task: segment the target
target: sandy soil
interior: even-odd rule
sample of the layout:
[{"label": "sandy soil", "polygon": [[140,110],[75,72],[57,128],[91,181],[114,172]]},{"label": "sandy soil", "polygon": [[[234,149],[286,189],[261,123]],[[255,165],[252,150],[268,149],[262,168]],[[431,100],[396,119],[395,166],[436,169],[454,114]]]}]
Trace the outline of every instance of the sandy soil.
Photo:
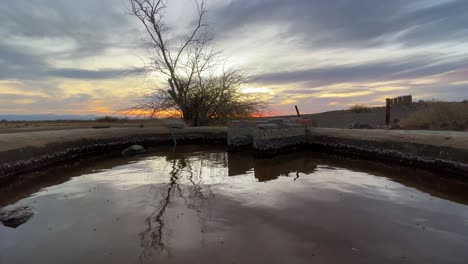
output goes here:
[{"label": "sandy soil", "polygon": [[[128,136],[151,135],[169,135],[170,131],[168,128],[160,126],[155,126],[151,127],[116,127],[101,129],[84,128],[78,129],[59,130],[47,131],[21,132],[0,134],[0,152],[28,147],[42,147],[52,143],[63,143],[88,139],[96,140],[100,139],[121,138]],[[228,128],[222,127],[201,127],[197,128],[191,127],[175,130],[175,134],[183,134],[200,132],[213,133],[226,133]]]},{"label": "sandy soil", "polygon": [[[376,108],[372,108],[370,112],[360,113],[354,113],[348,110],[333,111],[315,114],[303,115],[310,118],[320,127],[339,128],[344,128],[349,125],[355,122],[358,122],[362,124],[368,124],[376,127],[385,125],[385,107],[380,107]],[[402,106],[393,106],[391,110],[391,119],[392,123],[395,119],[401,120],[405,118],[411,114],[419,109],[418,105],[412,104],[414,105]]]},{"label": "sandy soil", "polygon": [[[42,131],[80,129],[84,129],[96,127],[127,128],[136,128],[142,125],[145,127],[159,127],[163,126],[161,121],[157,120],[130,120],[126,122],[111,123],[91,121],[29,121],[7,122],[0,122],[0,134],[7,133],[29,132]],[[372,108],[371,112],[363,113],[353,113],[347,110],[333,111],[315,114],[308,114],[302,116],[311,118],[318,127],[343,128],[354,122],[369,124],[377,127],[385,124],[385,107]],[[392,108],[392,119],[402,119],[419,109],[417,105],[411,105],[409,106],[396,106]]]},{"label": "sandy soil", "polygon": [[65,130],[76,129],[83,129],[97,127],[115,127],[136,128],[141,126],[148,127],[162,127],[162,122],[155,120],[130,120],[132,121],[125,122],[111,123],[91,121],[26,121],[4,122],[0,122],[0,134],[5,133],[31,132],[40,131]]}]

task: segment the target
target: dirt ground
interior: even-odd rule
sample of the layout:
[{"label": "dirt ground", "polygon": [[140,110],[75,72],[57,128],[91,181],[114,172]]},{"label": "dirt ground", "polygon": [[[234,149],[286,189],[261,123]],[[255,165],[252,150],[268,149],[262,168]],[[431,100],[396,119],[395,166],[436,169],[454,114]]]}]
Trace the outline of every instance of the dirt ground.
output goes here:
[{"label": "dirt ground", "polygon": [[[170,135],[170,131],[168,127],[156,126],[147,126],[143,128],[135,127],[114,127],[102,129],[83,128],[81,129],[67,129],[48,131],[20,132],[0,134],[0,153],[4,151],[26,148],[27,147],[36,147],[40,148],[53,143],[63,143],[84,140],[95,140],[117,138],[122,138],[130,136],[157,135]],[[174,133],[177,135],[195,133],[204,133],[208,134],[227,133],[227,127],[188,127],[183,129],[179,129]]]},{"label": "dirt ground", "polygon": [[[112,123],[92,121],[77,121],[16,121],[0,122],[0,134],[5,133],[33,132],[38,131],[66,130],[71,129],[82,129],[100,127],[130,127],[128,128],[144,126],[145,127],[161,127],[163,123],[159,120],[130,120],[122,122],[112,122]],[[371,125],[376,127],[385,125],[385,107],[379,107],[377,108],[371,108],[371,112],[358,113],[354,113],[348,110],[344,110],[332,111],[314,114],[306,114],[302,116],[311,118],[318,127],[335,128],[344,128],[350,124],[357,122]],[[401,120],[420,108],[414,104],[407,106],[395,106],[392,108],[391,117],[392,120],[397,119]],[[264,117],[268,119],[273,117]]]},{"label": "dirt ground", "polygon": [[[307,115],[306,116],[317,122],[318,127],[343,128],[355,122],[372,125],[373,127],[385,125],[385,107],[380,107],[378,108],[371,108],[370,112],[358,113],[354,113],[348,110],[334,111],[327,112],[315,114]],[[416,111],[419,110],[418,106],[412,105],[407,106],[396,106],[392,107],[391,112],[391,119],[392,123],[395,119],[401,120]]]},{"label": "dirt ground", "polygon": [[[314,124],[315,124],[319,127],[332,128],[344,128],[349,125],[355,122],[358,122],[362,124],[368,124],[374,127],[385,126],[385,107],[378,107],[374,108],[370,108],[370,112],[354,113],[348,110],[344,110],[332,111],[314,114],[306,114],[302,116],[312,119]],[[420,106],[415,104],[409,105],[393,106],[391,110],[391,119],[392,123],[395,119],[401,120],[407,117],[411,114],[420,109]]]},{"label": "dirt ground", "polygon": [[18,121],[0,122],[0,134],[9,133],[35,132],[40,131],[68,130],[73,129],[101,128],[109,128],[107,127],[116,128],[134,128],[143,126],[144,127],[159,127],[163,126],[161,122],[157,120],[131,120],[123,122],[116,122],[108,123],[110,122],[87,121],[82,121],[76,120],[78,121]]}]

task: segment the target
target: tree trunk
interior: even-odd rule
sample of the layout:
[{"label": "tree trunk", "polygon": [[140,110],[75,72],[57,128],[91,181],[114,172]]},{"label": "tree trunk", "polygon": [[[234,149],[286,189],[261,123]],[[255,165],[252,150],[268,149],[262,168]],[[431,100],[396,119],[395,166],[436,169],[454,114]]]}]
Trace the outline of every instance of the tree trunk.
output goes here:
[{"label": "tree trunk", "polygon": [[190,110],[188,109],[183,109],[182,112],[184,122],[189,125],[193,125],[192,123],[193,119],[192,121],[192,115]]}]

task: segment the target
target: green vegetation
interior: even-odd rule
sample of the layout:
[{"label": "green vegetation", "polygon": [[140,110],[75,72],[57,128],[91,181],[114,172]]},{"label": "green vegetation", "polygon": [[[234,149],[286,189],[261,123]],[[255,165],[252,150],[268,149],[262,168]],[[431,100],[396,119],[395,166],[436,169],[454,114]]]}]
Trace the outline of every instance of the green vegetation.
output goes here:
[{"label": "green vegetation", "polygon": [[429,101],[422,101],[417,103],[421,105],[421,109],[415,112],[401,121],[401,127],[408,129],[420,129],[443,130],[468,130],[468,103],[466,100],[462,102],[445,102],[434,100]]},{"label": "green vegetation", "polygon": [[368,106],[361,104],[356,104],[351,106],[350,106],[349,110],[354,113],[361,113],[372,112],[371,108]]}]

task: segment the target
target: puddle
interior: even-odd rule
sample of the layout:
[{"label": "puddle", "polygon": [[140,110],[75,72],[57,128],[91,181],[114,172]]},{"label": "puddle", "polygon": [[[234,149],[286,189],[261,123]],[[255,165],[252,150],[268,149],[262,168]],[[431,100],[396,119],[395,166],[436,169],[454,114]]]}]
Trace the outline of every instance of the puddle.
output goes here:
[{"label": "puddle", "polygon": [[101,159],[82,162],[78,167],[47,170],[40,176],[0,191],[0,207],[13,208],[21,206],[32,206],[38,211],[31,220],[16,229],[0,226],[0,263],[442,263],[465,263],[468,258],[468,188],[465,183],[450,180],[430,172],[371,162],[305,152],[299,152],[268,159],[255,159],[248,153],[229,154],[223,148],[183,146],[134,158]]}]

